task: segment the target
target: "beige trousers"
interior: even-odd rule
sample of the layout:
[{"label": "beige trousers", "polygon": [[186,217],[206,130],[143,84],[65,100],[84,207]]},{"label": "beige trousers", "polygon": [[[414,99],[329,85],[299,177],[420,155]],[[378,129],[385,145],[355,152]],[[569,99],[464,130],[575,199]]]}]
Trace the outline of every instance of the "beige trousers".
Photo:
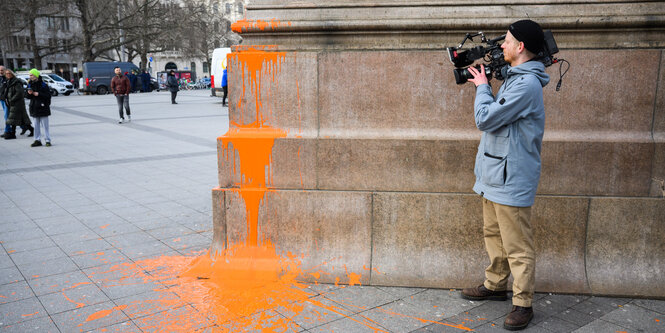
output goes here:
[{"label": "beige trousers", "polygon": [[488,289],[496,291],[506,290],[508,278],[512,272],[514,278],[513,287],[513,305],[525,307],[530,307],[532,302],[535,282],[535,252],[533,243],[533,233],[530,220],[531,216],[531,207],[515,207],[498,204],[483,198],[484,238],[486,247],[490,260],[490,264],[486,269],[486,279],[483,285]]}]

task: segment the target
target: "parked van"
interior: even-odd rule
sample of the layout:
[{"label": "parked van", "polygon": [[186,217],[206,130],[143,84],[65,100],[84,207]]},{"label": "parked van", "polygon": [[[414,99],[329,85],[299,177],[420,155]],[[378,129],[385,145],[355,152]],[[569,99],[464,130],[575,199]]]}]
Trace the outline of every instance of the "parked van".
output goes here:
[{"label": "parked van", "polygon": [[119,66],[123,74],[133,71],[139,72],[139,68],[131,62],[85,62],[83,65],[83,78],[85,82],[85,86],[83,87],[82,91],[100,94],[105,94],[109,93],[111,85],[111,80],[115,75],[114,68]]},{"label": "parked van", "polygon": [[[53,74],[51,70],[42,70],[40,71],[42,79],[49,87],[52,96],[56,96],[60,94],[67,96],[73,92],[74,92],[74,88],[72,84],[59,76],[57,74]],[[17,76],[27,82],[29,79],[29,72],[25,71],[21,71],[16,73]]]},{"label": "parked van", "polygon": [[227,55],[232,52],[230,48],[218,48],[213,51],[211,67],[210,66],[211,78],[211,96],[223,96],[222,82],[223,74],[223,70],[227,68]]}]

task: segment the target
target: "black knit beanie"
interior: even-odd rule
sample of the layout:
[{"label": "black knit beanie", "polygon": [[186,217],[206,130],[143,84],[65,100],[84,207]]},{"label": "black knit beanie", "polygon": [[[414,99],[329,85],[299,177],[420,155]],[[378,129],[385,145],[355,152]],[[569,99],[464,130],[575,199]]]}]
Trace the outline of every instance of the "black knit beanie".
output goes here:
[{"label": "black knit beanie", "polygon": [[531,20],[520,20],[510,25],[509,30],[512,35],[519,41],[523,42],[526,49],[535,54],[537,54],[543,49],[544,39],[544,35],[542,29],[539,24]]}]

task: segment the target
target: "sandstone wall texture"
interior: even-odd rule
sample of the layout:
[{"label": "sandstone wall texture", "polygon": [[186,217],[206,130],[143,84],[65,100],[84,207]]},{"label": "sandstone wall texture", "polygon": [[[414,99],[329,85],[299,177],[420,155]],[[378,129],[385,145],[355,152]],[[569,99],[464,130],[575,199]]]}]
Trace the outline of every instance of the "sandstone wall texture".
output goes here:
[{"label": "sandstone wall texture", "polygon": [[[482,199],[472,192],[474,159],[480,136],[473,119],[473,84],[456,85],[445,47],[458,45],[466,32],[484,31],[489,37],[503,34],[510,23],[528,16],[554,32],[562,57],[572,64],[559,93],[554,90],[559,77],[559,65],[548,67],[552,81],[544,90],[547,118],[542,154],[542,176],[533,212],[537,251],[537,291],[665,297],[665,93],[665,6],[659,1],[480,1],[469,5],[467,1],[335,0],[284,1],[254,0],[247,8],[247,20],[273,22],[267,27],[249,24],[243,29],[244,45],[274,45],[285,54],[272,78],[261,81],[261,111],[271,126],[285,130],[288,136],[275,140],[270,171],[271,187],[259,211],[261,236],[272,239],[280,251],[306,254],[304,266],[328,261],[363,274],[363,284],[457,288],[480,284],[487,261],[482,238]],[[233,172],[238,157],[219,154],[219,188],[213,191],[215,248],[223,248],[227,242],[242,240],[246,214],[238,194],[227,190],[239,182],[239,175]],[[251,89],[237,66],[230,74],[230,116],[233,127],[256,119],[256,99],[241,91]],[[343,274],[331,273],[318,281],[332,282]]]}]

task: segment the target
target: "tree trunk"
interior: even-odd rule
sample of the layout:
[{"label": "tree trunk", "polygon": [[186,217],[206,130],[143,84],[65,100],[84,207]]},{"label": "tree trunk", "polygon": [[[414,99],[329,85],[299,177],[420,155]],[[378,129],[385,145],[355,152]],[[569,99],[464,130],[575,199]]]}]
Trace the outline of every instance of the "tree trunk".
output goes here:
[{"label": "tree trunk", "polygon": [[81,20],[82,36],[82,44],[83,62],[87,62],[94,61],[96,57],[93,53],[92,46],[92,31],[90,30],[87,4],[86,0],[76,0],[76,6],[79,11],[81,15],[80,20]]},{"label": "tree trunk", "polygon": [[[41,69],[42,65],[42,59],[40,53],[39,45],[37,41],[35,29],[36,29],[36,23],[35,25],[36,16],[31,15],[28,19],[28,24],[30,36],[30,43],[32,50],[34,65],[33,63],[34,68]],[[35,7],[35,2],[31,0],[30,7],[35,10],[30,13],[37,13]]]}]

